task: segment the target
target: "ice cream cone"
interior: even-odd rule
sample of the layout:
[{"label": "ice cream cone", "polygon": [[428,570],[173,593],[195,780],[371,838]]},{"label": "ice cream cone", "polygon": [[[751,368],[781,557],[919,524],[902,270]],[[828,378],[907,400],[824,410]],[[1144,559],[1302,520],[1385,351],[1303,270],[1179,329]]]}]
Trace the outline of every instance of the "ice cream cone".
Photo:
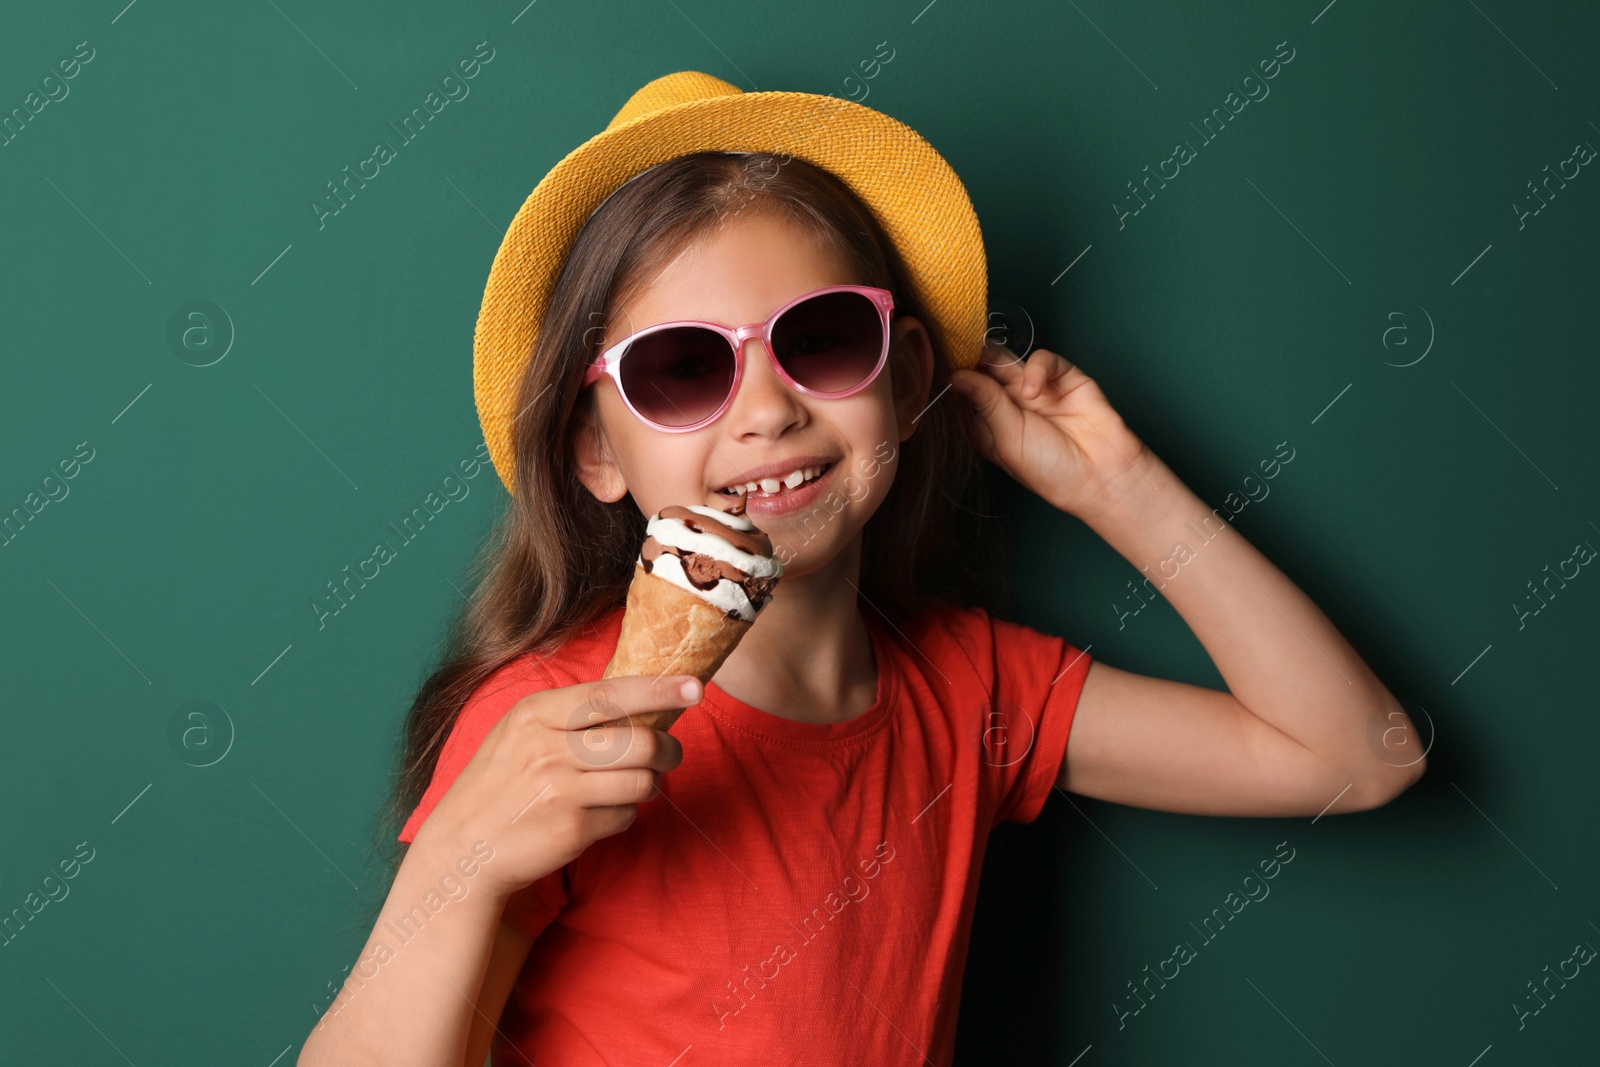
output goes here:
[{"label": "ice cream cone", "polygon": [[[696,506],[664,508],[649,521],[646,540],[630,583],[616,650],[602,676],[681,674],[694,676],[707,684],[752,625],[782,573],[782,563],[772,556],[770,540],[743,515],[743,493],[727,514]],[[684,708],[629,715],[632,724],[669,730]]]},{"label": "ice cream cone", "polygon": [[[616,651],[603,676],[685,674],[708,682],[753,623],[733,616],[667,580],[645,571],[638,563],[629,590]],[[681,709],[632,715],[633,723],[667,730],[681,713]]]}]

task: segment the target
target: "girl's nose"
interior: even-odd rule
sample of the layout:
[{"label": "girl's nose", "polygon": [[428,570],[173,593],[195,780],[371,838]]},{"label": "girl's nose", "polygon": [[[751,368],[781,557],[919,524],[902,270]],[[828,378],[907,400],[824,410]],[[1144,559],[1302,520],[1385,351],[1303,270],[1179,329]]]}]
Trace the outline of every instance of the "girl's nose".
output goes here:
[{"label": "girl's nose", "polygon": [[739,435],[752,432],[768,436],[777,436],[791,425],[804,420],[803,398],[787,384],[779,372],[760,337],[752,337],[745,340],[742,348],[743,369],[737,391],[728,413],[732,432]]}]

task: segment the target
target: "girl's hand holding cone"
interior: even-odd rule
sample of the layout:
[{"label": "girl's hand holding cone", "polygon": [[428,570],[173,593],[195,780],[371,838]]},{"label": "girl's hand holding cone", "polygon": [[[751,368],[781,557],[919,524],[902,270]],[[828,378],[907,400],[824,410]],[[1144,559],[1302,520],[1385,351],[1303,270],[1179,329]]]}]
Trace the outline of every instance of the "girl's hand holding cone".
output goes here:
[{"label": "girl's hand holding cone", "polygon": [[411,849],[432,849],[447,855],[463,854],[473,842],[486,841],[494,848],[494,861],[482,866],[478,884],[506,897],[572,861],[594,841],[625,830],[637,817],[637,805],[658,793],[660,775],[680,765],[682,745],[665,731],[636,727],[630,719],[673,712],[700,699],[704,687],[697,679],[678,674],[655,677],[622,677],[539,691],[522,698],[498,721],[416,834]]}]

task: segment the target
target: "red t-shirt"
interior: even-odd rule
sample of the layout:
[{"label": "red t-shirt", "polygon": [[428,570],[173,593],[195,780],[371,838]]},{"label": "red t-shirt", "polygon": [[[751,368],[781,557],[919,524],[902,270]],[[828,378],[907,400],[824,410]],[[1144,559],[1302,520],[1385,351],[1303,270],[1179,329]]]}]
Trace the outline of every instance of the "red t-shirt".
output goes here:
[{"label": "red t-shirt", "polygon": [[[1056,781],[1090,658],[1063,640],[971,609],[940,608],[899,629],[865,606],[878,674],[875,702],[855,719],[833,724],[799,723],[744,704],[712,684],[672,728],[685,753],[628,829],[594,843],[572,863],[510,897],[503,921],[537,938],[505,1006],[494,1047],[494,1063],[699,1065],[762,1062],[833,1064],[950,1063],[975,898],[988,834],[1001,821],[1032,822]],[[474,691],[446,743],[431,784],[398,838],[407,844],[493,725],[528,692],[599,679],[616,645],[621,607],[550,657],[527,654],[501,668]]]}]

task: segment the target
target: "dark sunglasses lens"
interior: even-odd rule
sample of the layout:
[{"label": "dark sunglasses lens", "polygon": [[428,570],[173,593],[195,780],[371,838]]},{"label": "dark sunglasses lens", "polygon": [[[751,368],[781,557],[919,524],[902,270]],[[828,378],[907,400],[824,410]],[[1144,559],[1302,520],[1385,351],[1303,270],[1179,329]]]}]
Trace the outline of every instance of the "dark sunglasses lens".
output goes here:
[{"label": "dark sunglasses lens", "polygon": [[882,321],[877,306],[864,294],[844,290],[812,297],[784,312],[773,329],[773,351],[788,374],[806,388],[825,393],[841,392],[860,384],[876,367],[883,349]]},{"label": "dark sunglasses lens", "polygon": [[646,418],[664,426],[687,426],[701,421],[717,410],[731,393],[735,367],[734,354],[728,340],[716,333],[699,327],[681,326],[659,331],[631,343],[620,363],[623,391],[637,412]]}]

